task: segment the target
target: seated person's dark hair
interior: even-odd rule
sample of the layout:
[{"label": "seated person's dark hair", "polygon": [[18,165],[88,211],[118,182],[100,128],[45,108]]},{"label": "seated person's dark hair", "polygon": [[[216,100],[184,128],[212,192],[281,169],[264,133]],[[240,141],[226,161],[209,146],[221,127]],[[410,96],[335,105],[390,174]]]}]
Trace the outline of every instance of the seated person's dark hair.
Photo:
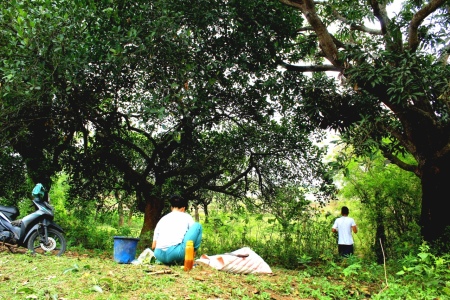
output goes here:
[{"label": "seated person's dark hair", "polygon": [[187,210],[188,206],[188,201],[181,197],[182,196],[176,195],[172,195],[169,200],[170,203],[172,207],[180,208],[185,207]]}]

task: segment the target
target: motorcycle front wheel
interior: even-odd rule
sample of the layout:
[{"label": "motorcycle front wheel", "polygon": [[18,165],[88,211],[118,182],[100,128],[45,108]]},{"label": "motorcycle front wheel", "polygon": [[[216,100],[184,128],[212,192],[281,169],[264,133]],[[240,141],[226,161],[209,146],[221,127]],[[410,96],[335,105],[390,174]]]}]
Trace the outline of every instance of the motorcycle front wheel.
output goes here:
[{"label": "motorcycle front wheel", "polygon": [[48,228],[48,243],[45,243],[38,230],[35,231],[29,238],[27,247],[33,254],[37,253],[42,254],[47,254],[59,256],[65,252],[66,248],[66,241],[64,235],[60,232],[52,228]]}]

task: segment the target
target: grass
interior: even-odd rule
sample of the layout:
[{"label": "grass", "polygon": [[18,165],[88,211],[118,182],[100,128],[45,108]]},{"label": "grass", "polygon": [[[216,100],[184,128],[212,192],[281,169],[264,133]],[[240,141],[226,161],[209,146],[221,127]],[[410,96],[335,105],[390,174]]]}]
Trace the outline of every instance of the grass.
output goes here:
[{"label": "grass", "polygon": [[[315,262],[310,261],[295,270],[272,266],[273,275],[253,274],[232,274],[216,270],[208,266],[198,265],[189,272],[185,272],[182,266],[174,266],[170,267],[154,263],[141,265],[119,264],[113,260],[112,253],[83,250],[79,252],[68,251],[61,257],[42,255],[30,255],[25,249],[17,248],[12,253],[0,244],[0,300],[31,299],[73,300],[154,299],[197,299],[201,300],[250,299],[286,300],[293,299],[418,299],[450,299],[450,279],[447,259],[440,269],[434,268],[432,275],[427,267],[427,275],[422,272],[423,267],[433,264],[415,263],[415,268],[410,268],[414,273],[407,277],[395,275],[402,269],[401,264],[391,265],[379,265],[353,257],[343,260]],[[435,261],[442,261],[441,257]]]},{"label": "grass", "polygon": [[256,252],[272,267],[273,275],[243,275],[226,273],[207,266],[197,265],[191,272],[185,272],[181,266],[169,267],[153,263],[136,266],[131,264],[118,264],[113,259],[113,235],[136,236],[142,220],[132,226],[117,229],[83,219],[83,227],[72,224],[64,224],[63,228],[67,228],[68,250],[62,257],[39,255],[31,256],[24,248],[16,248],[12,253],[0,244],[0,300],[21,299],[53,299],[57,300],[96,299],[198,299],[205,300],[246,299],[320,299],[409,299],[413,300],[450,299],[450,255],[435,256],[427,245],[419,246],[401,259],[390,259],[385,266],[374,263],[372,256],[361,247],[370,239],[362,235],[365,231],[358,233],[356,256],[343,260],[336,257],[336,242],[330,231],[332,217],[309,217],[288,230],[278,227],[277,223],[258,215],[215,214],[204,224],[203,241],[197,255],[226,253],[247,246]]},{"label": "grass", "polygon": [[226,273],[206,266],[198,265],[189,272],[185,272],[181,266],[167,266],[156,264],[133,265],[116,263],[109,253],[97,254],[93,252],[78,253],[68,252],[63,257],[56,257],[41,255],[32,256],[24,251],[13,253],[0,248],[0,299],[145,299],[345,299],[363,299],[383,289],[382,279],[356,282],[338,272],[338,265],[328,275],[323,266],[312,266],[299,270],[290,270],[274,267],[272,275],[257,275],[253,274],[243,275]]}]

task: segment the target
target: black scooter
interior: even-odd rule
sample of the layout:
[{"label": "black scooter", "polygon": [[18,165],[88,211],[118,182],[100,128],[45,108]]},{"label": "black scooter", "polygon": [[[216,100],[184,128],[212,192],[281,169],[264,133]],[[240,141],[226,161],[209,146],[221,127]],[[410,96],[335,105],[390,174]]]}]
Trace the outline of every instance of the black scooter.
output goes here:
[{"label": "black scooter", "polygon": [[16,220],[20,213],[16,207],[0,206],[0,245],[3,244],[12,252],[12,246],[27,247],[32,253],[51,254],[59,256],[65,252],[66,248],[66,242],[63,229],[53,221],[54,217],[54,209],[47,201],[43,200],[45,194],[45,190],[42,184],[37,184],[32,192],[34,199],[32,200],[35,207],[36,211],[20,219]]}]

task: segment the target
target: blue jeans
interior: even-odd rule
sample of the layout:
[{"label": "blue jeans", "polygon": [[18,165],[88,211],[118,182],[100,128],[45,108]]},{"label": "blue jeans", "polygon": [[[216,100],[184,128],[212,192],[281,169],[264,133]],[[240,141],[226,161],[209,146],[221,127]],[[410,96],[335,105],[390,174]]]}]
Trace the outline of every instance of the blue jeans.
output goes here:
[{"label": "blue jeans", "polygon": [[157,260],[163,263],[168,265],[175,264],[182,264],[184,263],[186,243],[187,241],[192,240],[194,243],[194,250],[196,251],[200,246],[202,238],[202,224],[195,222],[189,229],[186,233],[183,240],[180,244],[169,247],[165,251],[161,249],[155,249],[154,254]]}]

